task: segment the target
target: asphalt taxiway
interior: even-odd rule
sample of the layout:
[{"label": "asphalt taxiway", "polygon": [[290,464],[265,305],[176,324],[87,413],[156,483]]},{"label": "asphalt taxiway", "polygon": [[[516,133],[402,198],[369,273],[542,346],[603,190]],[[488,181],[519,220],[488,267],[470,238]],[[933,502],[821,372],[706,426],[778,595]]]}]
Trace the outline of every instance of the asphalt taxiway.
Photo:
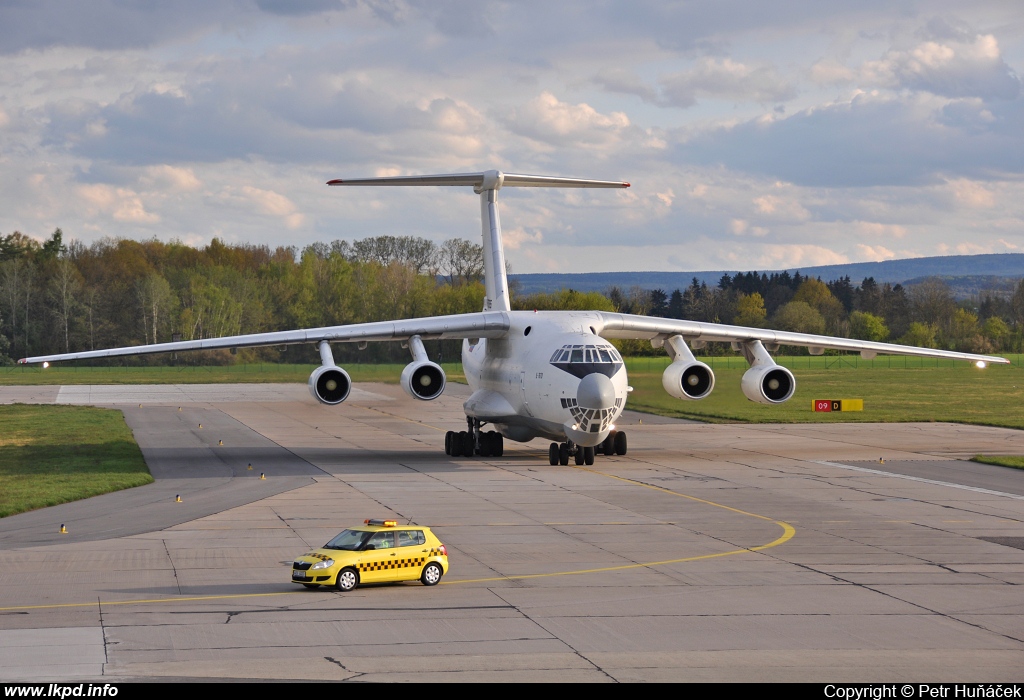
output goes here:
[{"label": "asphalt taxiway", "polygon": [[[398,681],[1024,681],[1024,472],[962,461],[977,452],[1024,454],[1024,432],[954,424],[708,425],[628,416],[629,455],[599,458],[593,467],[550,467],[545,443],[507,444],[503,458],[448,458],[441,451],[444,430],[462,427],[465,387],[450,386],[437,402],[415,402],[394,386],[364,385],[341,407],[318,406],[301,385],[0,388],[0,400],[95,404],[122,409],[157,480],[150,485],[0,520],[0,680],[244,679]],[[448,547],[452,571],[433,589],[416,583],[361,587],[350,593],[306,590],[288,582],[291,559],[366,517],[392,517],[430,525]]]}]

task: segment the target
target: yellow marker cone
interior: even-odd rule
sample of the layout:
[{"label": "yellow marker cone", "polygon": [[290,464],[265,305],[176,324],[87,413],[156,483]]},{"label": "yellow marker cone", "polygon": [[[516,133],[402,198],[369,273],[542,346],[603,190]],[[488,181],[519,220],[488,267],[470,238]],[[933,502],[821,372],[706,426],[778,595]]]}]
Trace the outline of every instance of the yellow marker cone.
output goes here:
[{"label": "yellow marker cone", "polygon": [[639,424],[642,424],[642,419],[643,418],[639,419]]},{"label": "yellow marker cone", "polygon": [[219,440],[218,442],[219,446],[223,446],[223,440]]},{"label": "yellow marker cone", "polygon": [[139,405],[139,408],[143,407],[142,406],[141,402]]},{"label": "yellow marker cone", "polygon": [[182,502],[180,495],[176,495],[175,502],[179,502],[178,503]]},{"label": "yellow marker cone", "polygon": [[199,429],[202,429],[203,427],[201,423],[198,426]]},{"label": "yellow marker cone", "polygon": [[885,463],[885,459],[883,458],[879,458],[879,462],[880,464],[884,464]]},{"label": "yellow marker cone", "polygon": [[249,463],[247,467],[247,470],[253,470],[253,467],[251,463]]},{"label": "yellow marker cone", "polygon": [[179,406],[177,410],[180,412],[183,409]]},{"label": "yellow marker cone", "polygon": [[61,524],[59,531],[59,534],[68,534],[68,532],[64,524]]},{"label": "yellow marker cone", "polygon": [[260,480],[266,480],[265,473],[262,473],[261,471]]}]

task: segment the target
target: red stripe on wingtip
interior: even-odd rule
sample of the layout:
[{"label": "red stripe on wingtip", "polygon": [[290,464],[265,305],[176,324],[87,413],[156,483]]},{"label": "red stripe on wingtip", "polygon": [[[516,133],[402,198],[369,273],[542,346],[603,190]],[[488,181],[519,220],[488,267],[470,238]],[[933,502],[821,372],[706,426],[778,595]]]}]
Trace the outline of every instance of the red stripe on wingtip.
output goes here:
[{"label": "red stripe on wingtip", "polygon": [[325,184],[330,185],[338,185],[343,183],[343,180],[339,179],[334,179],[329,181]]},{"label": "red stripe on wingtip", "polygon": [[27,360],[26,358],[22,358],[17,361],[18,364],[27,364]]},{"label": "red stripe on wingtip", "polygon": [[631,185],[632,184],[628,182],[624,182],[623,185],[624,188],[629,188]]}]

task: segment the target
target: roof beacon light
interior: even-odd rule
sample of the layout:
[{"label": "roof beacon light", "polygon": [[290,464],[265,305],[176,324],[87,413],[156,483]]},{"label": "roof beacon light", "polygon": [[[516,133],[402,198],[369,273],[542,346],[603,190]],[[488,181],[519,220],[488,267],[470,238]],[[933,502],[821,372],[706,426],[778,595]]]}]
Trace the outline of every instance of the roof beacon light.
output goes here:
[{"label": "roof beacon light", "polygon": [[393,520],[371,519],[366,519],[363,524],[374,526],[393,527],[397,526],[397,521]]}]

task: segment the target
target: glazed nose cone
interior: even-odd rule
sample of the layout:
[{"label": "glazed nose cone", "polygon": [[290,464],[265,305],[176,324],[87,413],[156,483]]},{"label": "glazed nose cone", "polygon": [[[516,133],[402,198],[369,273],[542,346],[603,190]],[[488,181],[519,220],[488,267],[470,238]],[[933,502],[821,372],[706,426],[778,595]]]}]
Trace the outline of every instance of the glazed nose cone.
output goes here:
[{"label": "glazed nose cone", "polygon": [[613,384],[607,376],[597,373],[592,373],[585,376],[580,382],[577,392],[577,402],[580,407],[590,409],[608,409],[614,407],[615,393]]}]

